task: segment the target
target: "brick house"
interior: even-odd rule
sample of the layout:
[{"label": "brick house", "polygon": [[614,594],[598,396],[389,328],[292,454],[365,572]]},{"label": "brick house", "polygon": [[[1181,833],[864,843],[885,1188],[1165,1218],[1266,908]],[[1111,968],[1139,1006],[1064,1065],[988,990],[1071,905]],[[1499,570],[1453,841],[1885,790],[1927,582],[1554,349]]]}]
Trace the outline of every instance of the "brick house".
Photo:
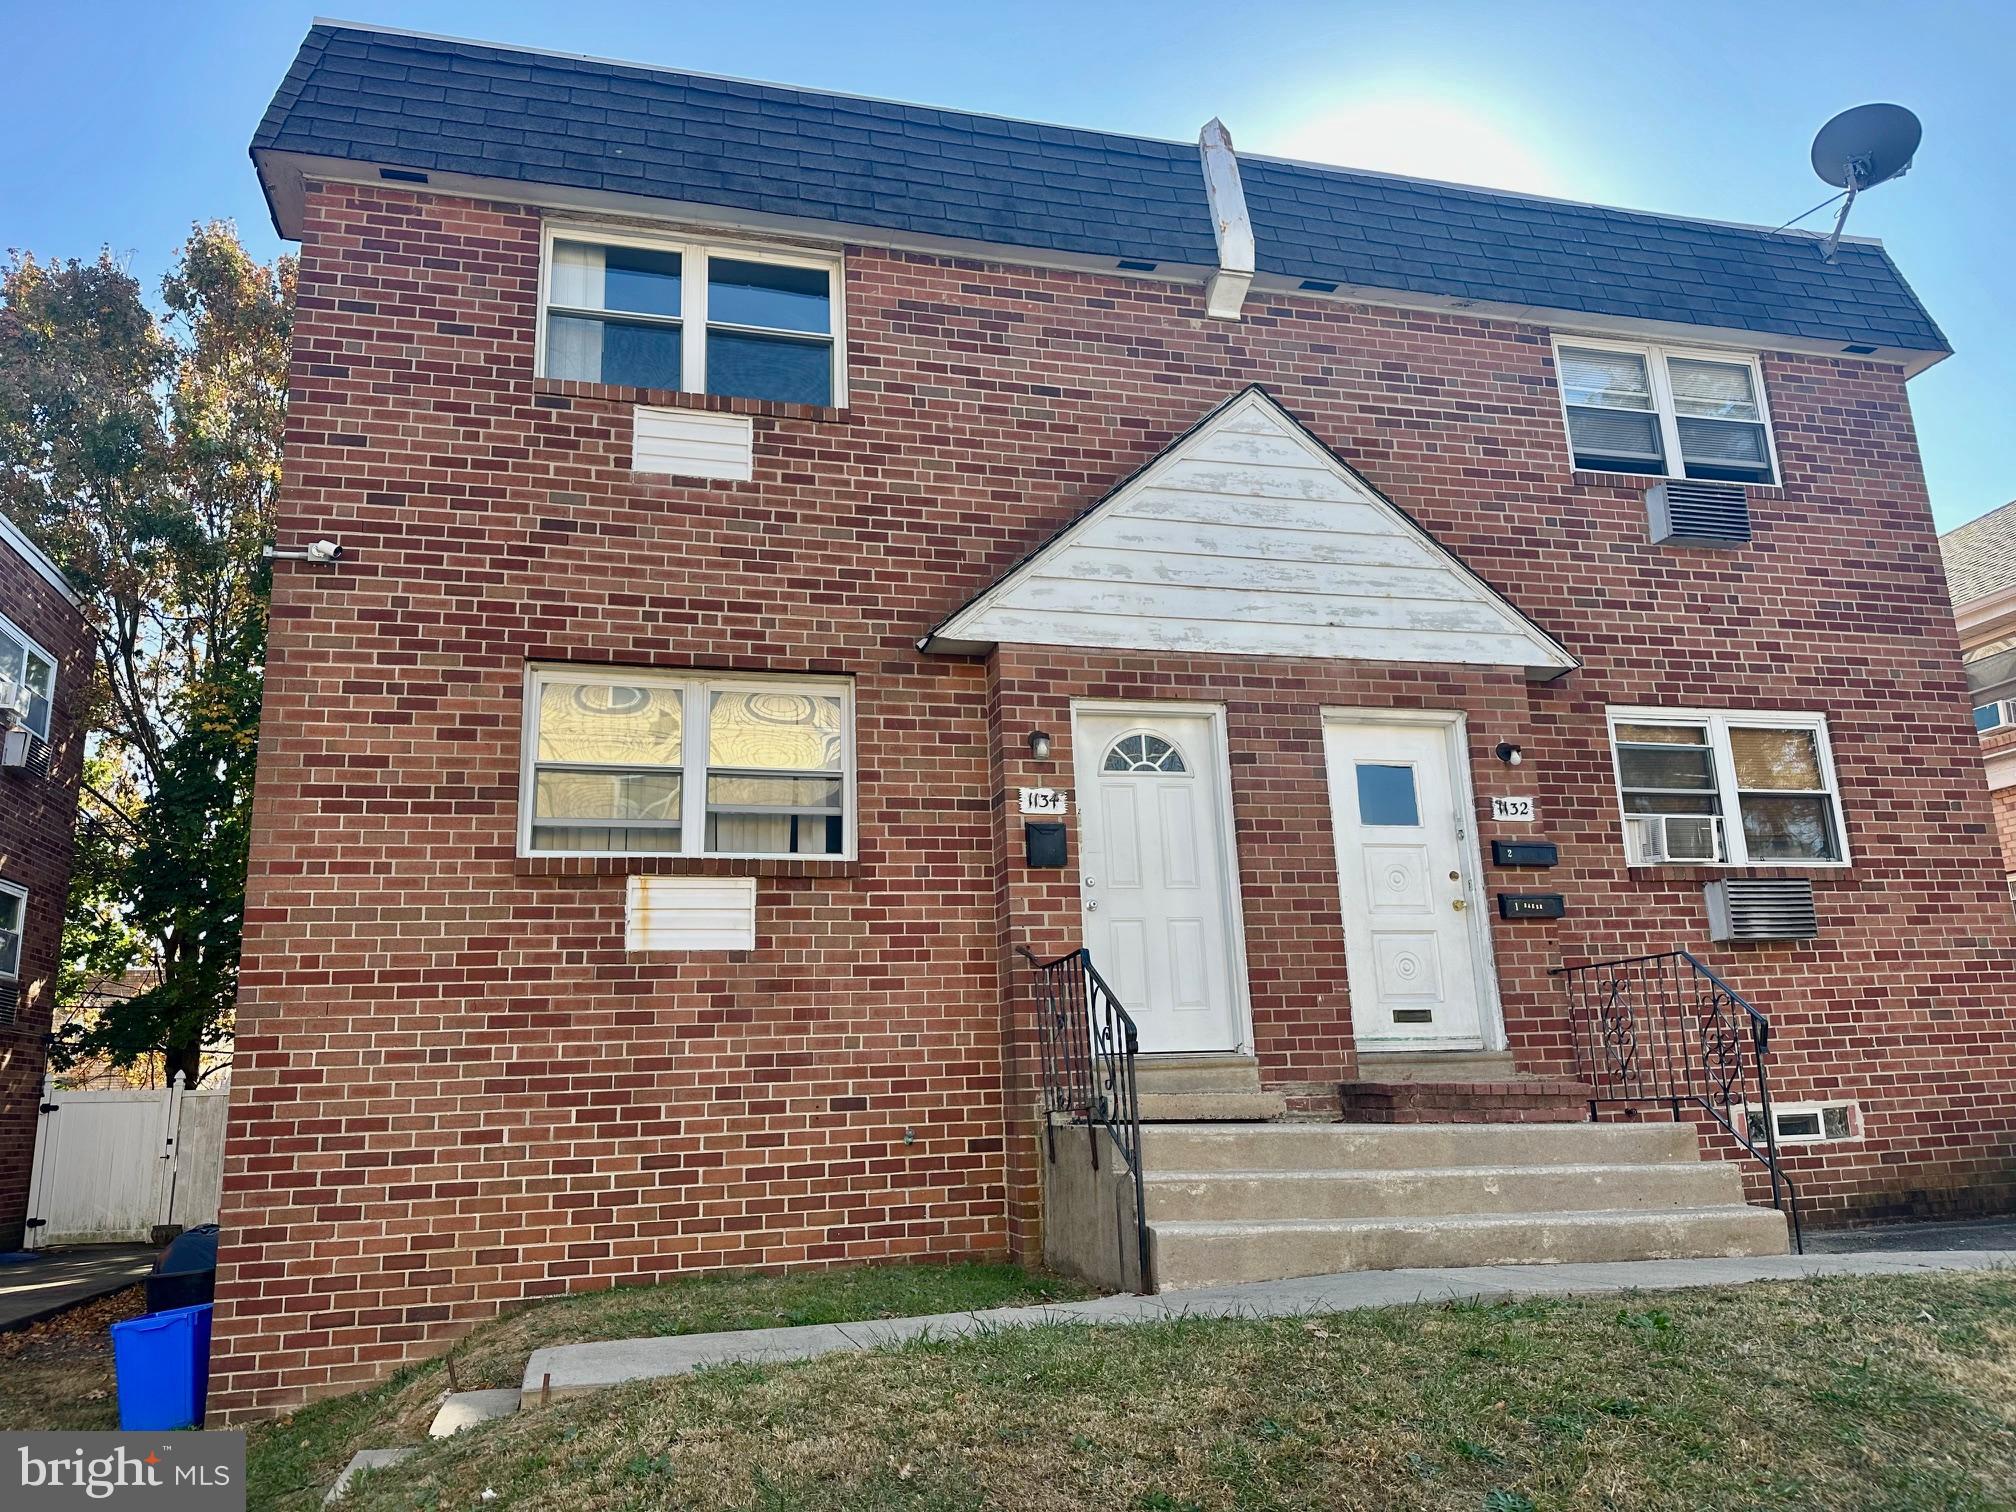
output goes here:
[{"label": "brick house", "polygon": [[[316,25],[252,148],[279,230],[302,245],[281,546],[339,541],[340,559],[284,563],[276,579],[233,1089],[212,1410],[239,1417],[372,1379],[514,1301],[707,1268],[1037,1254],[1130,1283],[1153,1255],[1162,1283],[1447,1258],[1732,1252],[1787,1243],[1751,1144],[1771,1145],[1811,1224],[2008,1207],[2016,1184],[2015,948],[1905,392],[1947,345],[1879,246],[1674,219],[1238,155],[1219,125],[1182,145],[436,38]],[[1138,1028],[1143,1145],[1124,1116],[1051,1140],[1037,1108],[1132,1110],[1059,1077],[1058,1042],[1085,1022],[1067,992],[1122,1006]],[[1716,1118],[1648,1083],[1661,1004],[1684,1003],[1687,1068],[1735,1077]],[[1773,1114],[1765,1118],[1744,1001],[1768,1020]],[[1100,1186],[1131,1163],[1148,1196]]]},{"label": "brick house", "polygon": [[34,1152],[71,865],[73,834],[82,769],[84,704],[91,670],[92,644],[79,598],[52,561],[19,530],[0,515],[0,1251],[21,1247],[27,1214]]},{"label": "brick house", "polygon": [[2009,503],[1940,537],[1952,606],[1959,633],[1963,663],[1986,769],[1995,823],[2011,894],[2016,898],[2016,504]]}]

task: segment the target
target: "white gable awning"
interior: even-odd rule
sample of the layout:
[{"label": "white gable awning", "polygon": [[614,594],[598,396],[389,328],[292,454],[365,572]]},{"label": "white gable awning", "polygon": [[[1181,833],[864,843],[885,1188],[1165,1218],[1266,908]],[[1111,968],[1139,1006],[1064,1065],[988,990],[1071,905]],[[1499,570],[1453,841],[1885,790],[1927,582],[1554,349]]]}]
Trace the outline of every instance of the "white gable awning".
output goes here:
[{"label": "white gable awning", "polygon": [[1350,468],[1262,390],[1250,387],[1214,411],[1147,465],[922,638],[920,649],[969,654],[1003,643],[1194,653],[1517,667],[1550,681],[1580,664],[1569,652]]}]

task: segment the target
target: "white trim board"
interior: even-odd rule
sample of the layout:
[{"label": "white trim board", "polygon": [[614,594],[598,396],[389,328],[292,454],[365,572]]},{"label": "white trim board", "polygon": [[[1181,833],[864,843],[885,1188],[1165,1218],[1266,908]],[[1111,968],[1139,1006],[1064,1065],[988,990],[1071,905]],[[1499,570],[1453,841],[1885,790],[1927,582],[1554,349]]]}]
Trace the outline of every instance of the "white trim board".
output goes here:
[{"label": "white trim board", "polygon": [[67,580],[53,560],[38,546],[4,516],[0,514],[0,544],[10,548],[25,561],[29,567],[56,589],[74,606],[82,607],[83,599]]},{"label": "white trim board", "polygon": [[1426,664],[1518,667],[1543,680],[1579,666],[1577,659],[1347,465],[1257,386],[1233,397],[920,641],[920,649],[972,653],[1000,643]]}]

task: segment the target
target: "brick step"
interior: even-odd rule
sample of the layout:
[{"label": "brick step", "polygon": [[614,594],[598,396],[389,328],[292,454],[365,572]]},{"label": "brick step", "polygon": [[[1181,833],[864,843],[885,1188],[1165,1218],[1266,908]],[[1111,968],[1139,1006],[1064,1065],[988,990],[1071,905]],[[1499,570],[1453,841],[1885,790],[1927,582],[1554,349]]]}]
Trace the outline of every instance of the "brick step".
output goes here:
[{"label": "brick step", "polygon": [[1617,1122],[1569,1124],[1314,1124],[1280,1123],[1236,1125],[1151,1124],[1142,1129],[1145,1171],[1214,1172],[1303,1171],[1554,1165],[1696,1163],[1700,1146],[1691,1125]]},{"label": "brick step", "polygon": [[1773,1209],[1732,1204],[1651,1212],[1619,1210],[1360,1219],[1156,1222],[1149,1229],[1157,1290],[1166,1291],[1348,1271],[1491,1265],[1751,1256],[1785,1254],[1790,1246],[1784,1216]]},{"label": "brick step", "polygon": [[1152,1222],[1337,1219],[1559,1212],[1597,1209],[1648,1211],[1710,1207],[1744,1202],[1741,1174],[1733,1163],[1721,1162],[1485,1166],[1354,1170],[1177,1172],[1146,1168],[1144,1187],[1148,1214]]},{"label": "brick step", "polygon": [[1341,1119],[1348,1123],[1399,1124],[1440,1123],[1568,1123],[1589,1121],[1590,1087],[1573,1079],[1517,1076],[1504,1080],[1439,1082],[1422,1080],[1358,1081],[1338,1084]]}]

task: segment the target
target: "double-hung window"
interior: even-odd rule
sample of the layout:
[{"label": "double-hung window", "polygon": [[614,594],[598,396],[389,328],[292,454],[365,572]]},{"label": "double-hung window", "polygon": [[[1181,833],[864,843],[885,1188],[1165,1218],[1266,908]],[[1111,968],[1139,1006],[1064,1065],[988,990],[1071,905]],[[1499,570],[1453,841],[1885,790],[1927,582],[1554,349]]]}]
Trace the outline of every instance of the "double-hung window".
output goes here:
[{"label": "double-hung window", "polygon": [[1574,465],[1580,469],[1766,485],[1776,482],[1777,471],[1759,364],[1745,355],[1562,339],[1556,345],[1557,368]]},{"label": "double-hung window", "polygon": [[1776,714],[1612,708],[1609,723],[1628,859],[1634,865],[1671,863],[1839,865],[1849,860],[1825,718],[1810,714]]},{"label": "double-hung window", "polygon": [[681,241],[650,241],[554,227],[546,241],[540,373],[549,378],[826,406],[840,404],[844,370],[835,260],[755,249]]},{"label": "double-hung window", "polygon": [[854,850],[851,686],[845,680],[723,677],[550,667],[533,669],[528,690],[525,777],[521,801],[521,851],[539,855],[851,856]]},{"label": "double-hung window", "polygon": [[25,924],[28,895],[27,890],[0,880],[0,985],[12,984],[18,979],[22,938]]},{"label": "double-hung window", "polygon": [[55,679],[53,658],[4,617],[0,617],[0,708],[13,710],[22,725],[44,740],[48,740]]}]

